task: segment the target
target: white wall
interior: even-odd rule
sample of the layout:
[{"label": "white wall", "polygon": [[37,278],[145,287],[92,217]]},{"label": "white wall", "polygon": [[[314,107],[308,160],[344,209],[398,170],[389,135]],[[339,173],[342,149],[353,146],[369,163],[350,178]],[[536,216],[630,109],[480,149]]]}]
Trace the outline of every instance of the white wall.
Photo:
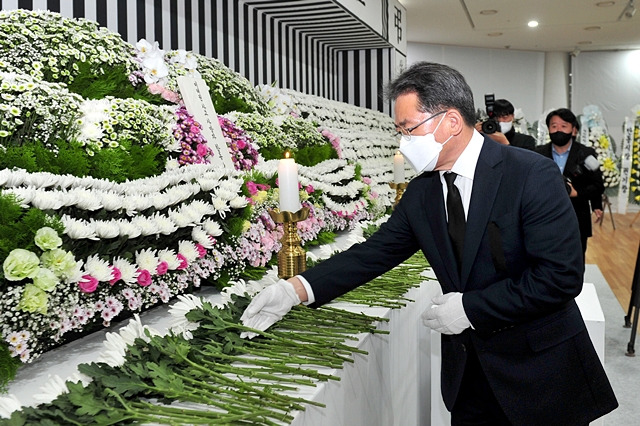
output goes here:
[{"label": "white wall", "polygon": [[567,106],[577,115],[581,114],[585,106],[594,105],[598,106],[618,149],[622,134],[622,127],[625,117],[632,117],[631,108],[640,103],[640,51],[616,51],[582,52],[575,57],[563,52],[533,52],[498,49],[471,48],[417,43],[407,43],[407,65],[424,60],[446,64],[460,71],[466,78],[473,91],[476,108],[484,108],[484,94],[493,92],[497,98],[506,98],[523,111],[525,118],[531,123],[544,117],[549,110]]},{"label": "white wall", "polygon": [[532,52],[501,49],[489,49],[434,45],[419,43],[407,43],[407,65],[423,60],[441,63],[451,66],[463,74],[473,92],[476,109],[484,109],[484,95],[488,93],[495,93],[496,99],[503,98],[508,100],[517,108],[522,109],[526,120],[532,123],[538,119],[543,110],[543,98],[545,77],[545,54],[541,52]]},{"label": "white wall", "polygon": [[616,148],[619,148],[622,136],[622,126],[625,117],[632,117],[631,108],[640,103],[640,50],[634,51],[618,51],[582,52],[572,60],[573,78],[572,104],[576,113],[582,113],[582,107],[589,105],[594,105],[598,106],[616,144]]}]

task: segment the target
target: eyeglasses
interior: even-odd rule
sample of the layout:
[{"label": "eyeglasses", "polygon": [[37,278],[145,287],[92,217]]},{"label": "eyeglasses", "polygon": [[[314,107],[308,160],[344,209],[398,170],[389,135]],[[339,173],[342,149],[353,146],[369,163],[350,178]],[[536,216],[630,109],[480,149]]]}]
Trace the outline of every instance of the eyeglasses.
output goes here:
[{"label": "eyeglasses", "polygon": [[411,137],[411,132],[412,132],[423,124],[432,119],[438,116],[447,112],[446,110],[443,110],[431,116],[420,122],[416,125],[409,128],[406,128],[399,126],[396,127],[400,129],[398,133],[401,134],[402,138],[403,138],[408,141]]}]

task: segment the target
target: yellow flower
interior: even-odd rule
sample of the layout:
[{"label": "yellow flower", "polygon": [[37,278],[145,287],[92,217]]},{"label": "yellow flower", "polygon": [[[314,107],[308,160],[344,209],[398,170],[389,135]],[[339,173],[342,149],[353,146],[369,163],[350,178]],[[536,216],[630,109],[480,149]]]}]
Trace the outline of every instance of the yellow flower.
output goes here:
[{"label": "yellow flower", "polygon": [[258,204],[264,203],[267,199],[268,198],[268,194],[267,191],[261,190],[257,192],[255,193],[257,194],[252,195],[252,199]]},{"label": "yellow flower", "polygon": [[246,220],[244,221],[243,222],[242,229],[242,233],[247,232],[250,228],[252,223]]},{"label": "yellow flower", "polygon": [[609,144],[610,144],[608,137],[605,135],[601,135],[599,139],[599,143],[602,148],[607,149],[609,148]]}]

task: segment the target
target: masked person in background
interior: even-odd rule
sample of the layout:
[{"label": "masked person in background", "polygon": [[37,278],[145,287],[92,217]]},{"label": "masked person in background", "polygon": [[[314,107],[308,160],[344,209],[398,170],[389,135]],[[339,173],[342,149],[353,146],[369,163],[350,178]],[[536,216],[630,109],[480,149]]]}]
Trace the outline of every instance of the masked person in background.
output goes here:
[{"label": "masked person in background", "polygon": [[461,74],[448,66],[418,61],[388,86],[388,97],[395,101],[395,124],[401,136],[400,150],[417,172],[390,217],[370,238],[296,276],[269,286],[256,295],[241,317],[244,326],[263,331],[301,302],[316,308],[392,269],[419,250],[424,254],[436,275],[444,295],[434,297],[422,316],[423,325],[441,333],[441,391],[454,425],[498,426],[503,425],[586,425],[619,405],[593,346],[574,298],[582,291],[584,267],[581,260],[577,221],[558,168],[552,161],[532,152],[501,145],[475,131],[475,112],[472,91]]},{"label": "masked person in background", "polygon": [[577,118],[569,109],[561,108],[549,113],[546,118],[546,124],[548,128],[551,142],[535,148],[537,152],[554,160],[564,177],[570,197],[578,222],[583,254],[583,262],[587,247],[587,239],[592,235],[591,210],[595,215],[595,222],[599,223],[603,219],[602,198],[604,191],[604,185],[599,163],[594,149],[583,145],[574,140],[580,127]]},{"label": "masked person in background", "polygon": [[[493,133],[486,134],[491,138],[497,142],[503,144],[531,150],[535,149],[536,144],[535,140],[532,136],[516,132],[515,128],[513,124],[515,108],[507,99],[496,99],[493,105],[493,109],[496,120],[500,126],[499,130]],[[476,123],[476,130],[481,131],[482,123]]]}]

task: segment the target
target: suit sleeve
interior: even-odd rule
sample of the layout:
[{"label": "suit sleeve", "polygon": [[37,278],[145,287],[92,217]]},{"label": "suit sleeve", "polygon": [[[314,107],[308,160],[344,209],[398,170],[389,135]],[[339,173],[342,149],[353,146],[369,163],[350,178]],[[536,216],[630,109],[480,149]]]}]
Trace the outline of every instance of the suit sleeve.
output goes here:
[{"label": "suit sleeve", "polygon": [[418,249],[418,244],[409,223],[408,213],[412,210],[408,207],[417,201],[418,192],[413,181],[405,192],[402,199],[387,222],[382,225],[379,230],[364,242],[353,246],[347,250],[333,256],[301,274],[311,285],[315,298],[315,303],[310,307],[318,307],[388,271],[415,253]]},{"label": "suit sleeve", "polygon": [[[502,236],[505,245],[516,247],[505,253],[508,259],[519,259],[526,263],[522,273],[503,279],[496,275],[496,281],[479,289],[464,292],[463,301],[466,314],[474,327],[479,331],[490,332],[503,327],[533,320],[560,309],[579,294],[582,288],[584,267],[577,220],[572,206],[567,196],[559,170],[554,162],[539,156],[529,167],[528,173],[505,175],[502,180],[513,181],[517,179],[522,182],[517,194],[504,193],[503,196],[521,199],[516,208],[514,223]],[[510,244],[517,239],[518,244]],[[515,186],[508,186],[512,191]]]},{"label": "suit sleeve", "polygon": [[[592,210],[598,209],[602,209],[602,195],[604,192],[604,184],[601,170],[599,168],[594,171],[590,171],[584,168],[584,171],[579,178],[575,178],[575,188],[579,196],[590,201]],[[592,148],[586,147],[582,147],[583,153],[582,158],[586,158],[591,155],[597,159],[597,153]]]}]

